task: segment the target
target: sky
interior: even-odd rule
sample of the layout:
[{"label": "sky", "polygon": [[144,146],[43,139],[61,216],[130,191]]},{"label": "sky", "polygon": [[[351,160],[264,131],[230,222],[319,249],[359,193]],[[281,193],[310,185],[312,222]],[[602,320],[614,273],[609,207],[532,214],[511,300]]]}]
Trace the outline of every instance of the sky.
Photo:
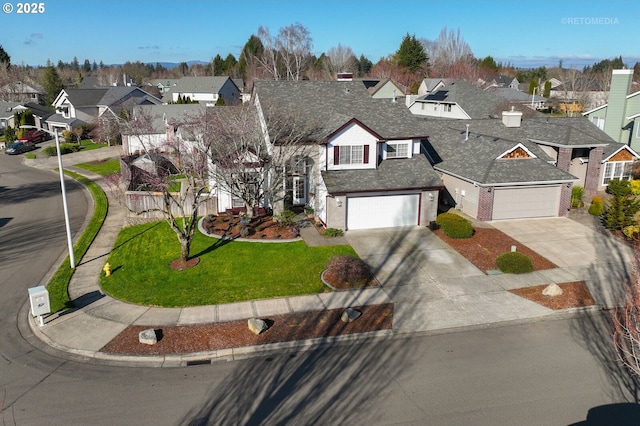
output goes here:
[{"label": "sky", "polygon": [[[0,15],[0,44],[9,55],[13,64],[39,66],[60,61],[71,62],[75,56],[82,64],[86,58],[92,63],[121,64],[127,61],[150,63],[209,61],[219,53],[224,59],[231,52],[237,59],[245,42],[263,26],[275,35],[280,28],[299,23],[308,29],[313,41],[313,53],[319,55],[340,44],[351,48],[357,56],[363,55],[374,63],[397,51],[404,36],[408,34],[420,39],[436,39],[443,28],[458,30],[477,58],[492,56],[496,61],[518,67],[557,66],[561,59],[564,67],[578,68],[621,55],[625,63],[631,67],[640,59],[640,49],[637,42],[640,34],[640,18],[635,0],[550,0],[546,1],[514,0],[473,1],[467,0],[190,0],[34,0],[30,3],[2,0],[3,6]],[[41,6],[27,13],[34,1]]]}]

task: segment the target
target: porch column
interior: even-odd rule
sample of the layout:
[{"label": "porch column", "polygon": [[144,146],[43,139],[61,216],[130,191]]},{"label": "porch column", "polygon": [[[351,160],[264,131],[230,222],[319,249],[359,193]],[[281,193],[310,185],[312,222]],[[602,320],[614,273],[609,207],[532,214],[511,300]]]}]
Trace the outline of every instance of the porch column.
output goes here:
[{"label": "porch column", "polygon": [[557,161],[557,167],[564,171],[569,172],[571,163],[572,152],[572,148],[561,147],[559,149]]},{"label": "porch column", "polygon": [[603,157],[603,147],[597,147],[591,149],[589,153],[589,160],[587,164],[587,169],[585,179],[585,195],[591,197],[594,195],[596,195],[599,184],[600,174],[601,165]]}]

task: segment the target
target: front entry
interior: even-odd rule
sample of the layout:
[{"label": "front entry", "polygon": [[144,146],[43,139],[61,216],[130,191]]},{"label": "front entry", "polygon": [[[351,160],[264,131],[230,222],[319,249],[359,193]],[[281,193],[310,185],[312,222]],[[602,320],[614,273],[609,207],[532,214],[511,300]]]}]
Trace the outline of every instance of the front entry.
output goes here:
[{"label": "front entry", "polygon": [[307,200],[307,181],[305,176],[292,176],[292,187],[293,191],[292,196],[292,205],[302,205],[306,204]]}]

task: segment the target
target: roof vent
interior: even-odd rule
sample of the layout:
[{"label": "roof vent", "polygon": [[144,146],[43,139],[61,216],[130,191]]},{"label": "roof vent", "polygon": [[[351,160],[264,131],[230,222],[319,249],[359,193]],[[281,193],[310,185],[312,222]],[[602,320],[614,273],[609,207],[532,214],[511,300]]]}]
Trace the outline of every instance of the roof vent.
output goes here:
[{"label": "roof vent", "polygon": [[465,137],[465,141],[468,141],[469,137],[469,129],[470,125],[468,124],[466,124],[466,130]]}]

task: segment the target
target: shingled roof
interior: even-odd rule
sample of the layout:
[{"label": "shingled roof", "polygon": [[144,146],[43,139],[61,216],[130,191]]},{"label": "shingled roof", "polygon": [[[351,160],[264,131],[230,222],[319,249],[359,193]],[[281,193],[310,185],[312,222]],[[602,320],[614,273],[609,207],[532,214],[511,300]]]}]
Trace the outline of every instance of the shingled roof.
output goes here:
[{"label": "shingled roof", "polygon": [[416,99],[415,102],[455,104],[459,105],[471,119],[483,119],[493,117],[496,115],[497,110],[504,100],[496,95],[487,92],[464,81],[455,81],[440,89],[432,93],[429,93]]}]

